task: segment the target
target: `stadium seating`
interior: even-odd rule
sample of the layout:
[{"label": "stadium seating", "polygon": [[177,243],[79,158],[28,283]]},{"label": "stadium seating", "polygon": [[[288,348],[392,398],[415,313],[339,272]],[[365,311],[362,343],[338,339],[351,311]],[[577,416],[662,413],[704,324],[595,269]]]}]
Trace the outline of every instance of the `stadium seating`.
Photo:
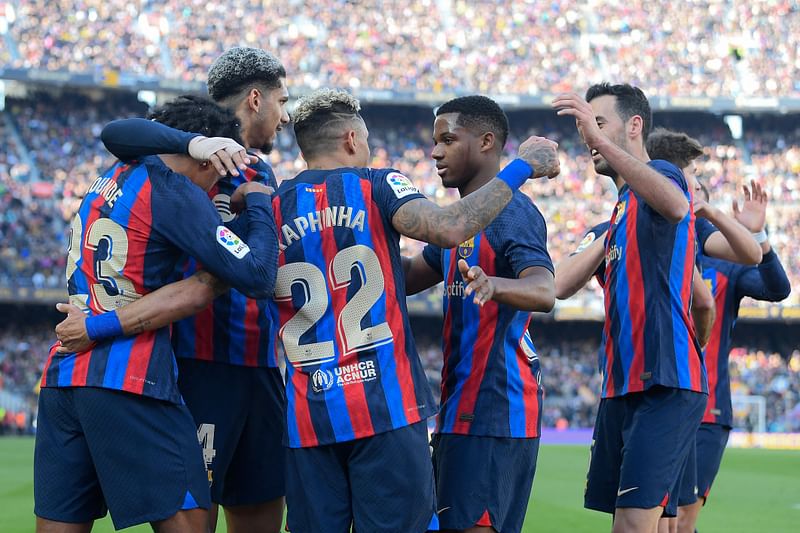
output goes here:
[{"label": "stadium seating", "polygon": [[[293,84],[314,88],[322,85],[415,91],[465,90],[503,94],[539,94],[584,87],[605,77],[636,82],[651,95],[725,96],[738,95],[787,96],[800,94],[800,81],[795,74],[800,67],[800,22],[795,1],[755,2],[740,0],[693,0],[689,2],[645,2],[641,0],[614,0],[602,3],[573,1],[542,3],[505,0],[490,3],[461,0],[394,2],[365,1],[356,3],[325,0],[315,3],[315,17],[307,16],[304,2],[232,0],[224,4],[199,0],[158,2],[113,0],[62,1],[57,14],[47,0],[22,0],[1,13],[17,52],[12,55],[11,66],[90,73],[106,70],[187,80],[201,79],[215,56],[232,45],[247,45],[279,50]],[[241,23],[244,18],[253,22],[243,29]]]}]

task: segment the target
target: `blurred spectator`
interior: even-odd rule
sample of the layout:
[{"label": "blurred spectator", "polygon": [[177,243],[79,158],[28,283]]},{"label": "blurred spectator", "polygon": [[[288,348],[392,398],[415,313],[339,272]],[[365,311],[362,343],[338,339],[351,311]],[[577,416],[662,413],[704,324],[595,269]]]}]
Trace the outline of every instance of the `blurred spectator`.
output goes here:
[{"label": "blurred spectator", "polygon": [[210,63],[225,49],[238,45],[261,47],[277,52],[287,68],[292,85],[314,88],[325,85],[355,88],[437,92],[455,89],[500,94],[540,94],[582,88],[603,78],[633,80],[652,95],[727,96],[746,95],[783,96],[800,94],[800,15],[795,1],[692,0],[688,2],[650,2],[631,0],[575,2],[420,0],[409,2],[322,0],[312,5],[296,0],[229,0],[215,3],[198,0],[155,2],[148,0],[20,0],[2,18],[21,55],[12,66],[108,75],[106,71],[203,81]]}]

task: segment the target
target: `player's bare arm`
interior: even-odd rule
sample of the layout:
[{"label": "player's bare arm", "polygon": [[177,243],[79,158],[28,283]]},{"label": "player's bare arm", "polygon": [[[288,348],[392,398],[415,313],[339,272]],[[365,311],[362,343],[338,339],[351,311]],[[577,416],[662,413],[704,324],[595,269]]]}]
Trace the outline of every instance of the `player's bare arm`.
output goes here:
[{"label": "player's bare arm", "polygon": [[[216,298],[228,290],[228,286],[208,272],[200,271],[185,279],[165,286],[123,307],[116,310],[124,335],[135,335],[148,331],[157,330],[170,324],[198,313],[206,307]],[[86,325],[86,315],[76,305],[59,303],[57,309],[68,316],[54,328],[61,345],[57,351],[61,353],[81,352],[91,347],[94,343],[89,337]]]},{"label": "player's bare arm", "polygon": [[[409,237],[434,244],[443,248],[453,248],[482,230],[502,211],[512,198],[514,192],[503,180],[495,178],[473,193],[446,207],[441,207],[426,199],[420,199],[409,201],[398,209],[392,220],[392,224],[398,232]],[[557,176],[560,170],[557,148],[557,143],[542,137],[530,137],[519,147],[519,156],[533,168],[533,178],[546,177],[551,178]]]},{"label": "player's bare arm", "polygon": [[570,298],[587,284],[604,260],[604,248],[605,232],[599,236],[586,248],[562,259],[556,267],[555,282],[555,297],[562,300]]},{"label": "player's bare arm", "polygon": [[535,266],[524,269],[516,279],[492,276],[488,276],[480,266],[469,266],[465,260],[460,259],[458,263],[459,270],[463,278],[467,283],[464,294],[468,296],[474,293],[474,302],[478,305],[482,306],[491,301],[514,307],[521,310],[535,312],[549,312],[553,308],[555,301],[555,289],[553,272],[544,267]]},{"label": "player's bare arm", "polygon": [[[762,254],[761,245],[753,238],[753,234],[761,230],[752,231],[736,220],[699,198],[695,198],[693,207],[697,216],[705,218],[720,230],[709,236],[704,245],[704,253],[709,256],[742,264],[758,264],[761,260]],[[760,209],[758,203],[746,202],[740,213],[745,220],[757,221],[758,213],[751,213],[751,211]],[[764,208],[763,213],[765,218],[766,212]],[[760,228],[763,229],[763,222]]]},{"label": "player's bare arm", "polygon": [[402,261],[405,275],[406,289],[406,295],[412,295],[421,292],[443,281],[443,277],[427,264],[421,253],[413,257],[402,257]]},{"label": "player's bare arm", "polygon": [[701,347],[705,347],[709,340],[711,335],[713,326],[716,316],[716,309],[713,295],[696,267],[694,269],[692,305],[691,311],[695,326],[698,341]]},{"label": "player's bare arm", "polygon": [[593,150],[597,150],[635,192],[641,196],[647,204],[673,224],[682,220],[688,212],[689,203],[683,193],[661,174],[614,143],[604,134],[598,123],[592,107],[586,100],[574,93],[557,95],[551,105],[558,110],[557,114],[561,116],[571,116],[575,118],[578,131],[586,145]]}]

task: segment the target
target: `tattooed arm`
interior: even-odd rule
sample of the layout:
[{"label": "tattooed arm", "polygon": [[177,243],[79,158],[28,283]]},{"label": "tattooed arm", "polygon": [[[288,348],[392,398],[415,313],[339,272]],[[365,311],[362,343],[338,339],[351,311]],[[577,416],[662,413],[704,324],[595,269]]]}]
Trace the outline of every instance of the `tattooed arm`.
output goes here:
[{"label": "tattooed arm", "polygon": [[[396,211],[392,219],[392,224],[397,231],[406,236],[433,244],[445,249],[457,246],[479,232],[492,222],[511,200],[514,192],[505,181],[495,177],[479,189],[447,207],[441,207],[426,199],[415,199],[404,204]],[[554,177],[560,172],[557,143],[541,137],[531,137],[519,147],[519,158],[525,160],[534,170],[532,177]]]},{"label": "tattooed arm", "polygon": [[[146,331],[159,329],[179,320],[196,314],[205,308],[218,296],[227,291],[228,287],[208,272],[200,271],[188,278],[165,286],[117,310],[117,315],[122,327],[123,335],[136,335]],[[86,315],[76,306],[69,304],[57,304],[58,310],[68,315],[66,319],[56,326],[56,334],[62,345],[57,351],[61,353],[79,352],[87,349],[92,343],[88,336],[85,325]]]}]

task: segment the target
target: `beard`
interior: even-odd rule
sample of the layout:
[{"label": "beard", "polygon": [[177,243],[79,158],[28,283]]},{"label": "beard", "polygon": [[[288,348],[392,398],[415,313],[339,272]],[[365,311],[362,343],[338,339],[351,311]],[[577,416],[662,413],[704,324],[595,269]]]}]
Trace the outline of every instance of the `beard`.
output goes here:
[{"label": "beard", "polygon": [[609,177],[616,180],[617,173],[603,157],[598,162],[594,164],[595,173]]},{"label": "beard", "polygon": [[267,155],[272,151],[274,143],[269,141],[264,143],[260,146],[256,148],[259,151],[265,155]]}]

